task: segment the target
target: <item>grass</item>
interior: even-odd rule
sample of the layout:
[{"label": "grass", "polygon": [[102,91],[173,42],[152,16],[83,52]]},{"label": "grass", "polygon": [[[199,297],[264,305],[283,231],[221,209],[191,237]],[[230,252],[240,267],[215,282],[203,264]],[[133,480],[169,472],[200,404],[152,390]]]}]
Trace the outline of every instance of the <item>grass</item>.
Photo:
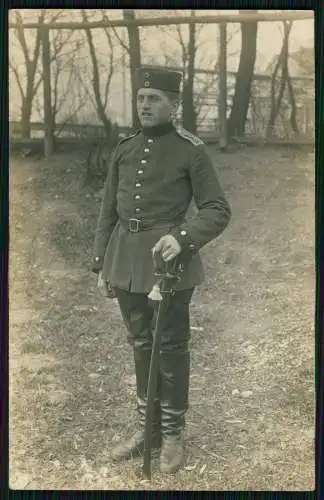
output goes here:
[{"label": "grass", "polygon": [[125,330],[117,304],[97,294],[95,277],[90,271],[93,236],[100,203],[96,188],[84,185],[82,158],[62,153],[51,161],[11,158],[10,251],[10,487],[31,489],[292,490],[310,490],[314,488],[314,240],[313,216],[314,196],[314,155],[303,151],[247,147],[221,155],[213,146],[209,148],[233,211],[232,221],[222,236],[202,250],[206,271],[206,282],[195,292],[191,309],[193,331],[191,343],[192,361],[190,403],[186,433],[186,461],[181,471],[170,478],[159,473],[158,461],[154,462],[152,482],[143,481],[140,459],[117,465],[109,461],[111,446],[126,432],[131,432],[134,425],[135,382],[131,351],[126,343]]}]

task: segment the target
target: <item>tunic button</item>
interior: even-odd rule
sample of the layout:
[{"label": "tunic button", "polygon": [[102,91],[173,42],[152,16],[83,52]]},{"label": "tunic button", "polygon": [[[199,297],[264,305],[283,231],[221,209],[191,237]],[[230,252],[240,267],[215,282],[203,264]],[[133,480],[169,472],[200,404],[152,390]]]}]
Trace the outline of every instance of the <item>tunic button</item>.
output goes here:
[{"label": "tunic button", "polygon": [[189,247],[192,251],[193,250],[195,249],[195,245],[191,244],[190,243]]},{"label": "tunic button", "polygon": [[96,257],[95,260],[98,261],[99,261],[99,257]]},{"label": "tunic button", "polygon": [[142,159],[141,162],[142,164],[146,164],[148,162],[146,160]]},{"label": "tunic button", "polygon": [[136,214],[137,213],[139,213],[141,209],[138,207],[135,209]]},{"label": "tunic button", "polygon": [[141,196],[140,195],[136,195],[135,198],[136,200],[140,200],[141,198]]},{"label": "tunic button", "polygon": [[134,185],[138,188],[141,187],[141,183],[137,183]]},{"label": "tunic button", "polygon": [[145,148],[144,151],[146,153],[148,153],[150,151],[149,148]]},{"label": "tunic button", "polygon": [[153,143],[153,139],[148,139],[148,143]]},{"label": "tunic button", "polygon": [[138,170],[137,173],[139,174],[143,174],[143,170]]},{"label": "tunic button", "polygon": [[180,234],[183,236],[184,236],[188,233],[186,231],[182,230]]}]

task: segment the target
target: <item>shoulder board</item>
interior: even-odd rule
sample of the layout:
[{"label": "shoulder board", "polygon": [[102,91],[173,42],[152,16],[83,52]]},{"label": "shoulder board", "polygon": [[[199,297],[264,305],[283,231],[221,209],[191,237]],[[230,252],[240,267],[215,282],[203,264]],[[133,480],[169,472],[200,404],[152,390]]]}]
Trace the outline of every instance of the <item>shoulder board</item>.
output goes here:
[{"label": "shoulder board", "polygon": [[181,137],[192,143],[195,146],[203,145],[204,144],[202,140],[198,137],[191,133],[185,129],[181,127],[180,127],[176,129],[177,134]]},{"label": "shoulder board", "polygon": [[132,134],[122,138],[119,140],[117,145],[119,146],[121,144],[134,137],[140,133],[140,130],[138,130]]}]

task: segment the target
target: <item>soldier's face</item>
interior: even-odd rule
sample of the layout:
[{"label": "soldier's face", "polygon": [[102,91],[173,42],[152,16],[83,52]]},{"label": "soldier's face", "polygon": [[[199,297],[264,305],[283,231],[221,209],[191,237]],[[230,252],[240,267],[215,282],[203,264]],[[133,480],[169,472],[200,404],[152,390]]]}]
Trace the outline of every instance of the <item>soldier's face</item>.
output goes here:
[{"label": "soldier's face", "polygon": [[142,126],[152,126],[162,124],[168,122],[174,109],[174,104],[169,99],[167,95],[162,91],[158,89],[139,88],[137,95],[137,110],[140,122]]}]

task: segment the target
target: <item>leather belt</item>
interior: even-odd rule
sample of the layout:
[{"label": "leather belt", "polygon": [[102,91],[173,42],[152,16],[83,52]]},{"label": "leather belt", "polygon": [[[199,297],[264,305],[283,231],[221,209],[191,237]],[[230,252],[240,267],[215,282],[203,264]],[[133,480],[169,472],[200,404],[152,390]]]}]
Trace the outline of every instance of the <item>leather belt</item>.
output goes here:
[{"label": "leather belt", "polygon": [[150,230],[156,228],[166,228],[172,226],[180,225],[184,218],[165,221],[160,220],[150,221],[146,221],[138,218],[134,218],[126,219],[119,218],[120,224],[121,222],[122,227],[130,232],[135,233]]}]

